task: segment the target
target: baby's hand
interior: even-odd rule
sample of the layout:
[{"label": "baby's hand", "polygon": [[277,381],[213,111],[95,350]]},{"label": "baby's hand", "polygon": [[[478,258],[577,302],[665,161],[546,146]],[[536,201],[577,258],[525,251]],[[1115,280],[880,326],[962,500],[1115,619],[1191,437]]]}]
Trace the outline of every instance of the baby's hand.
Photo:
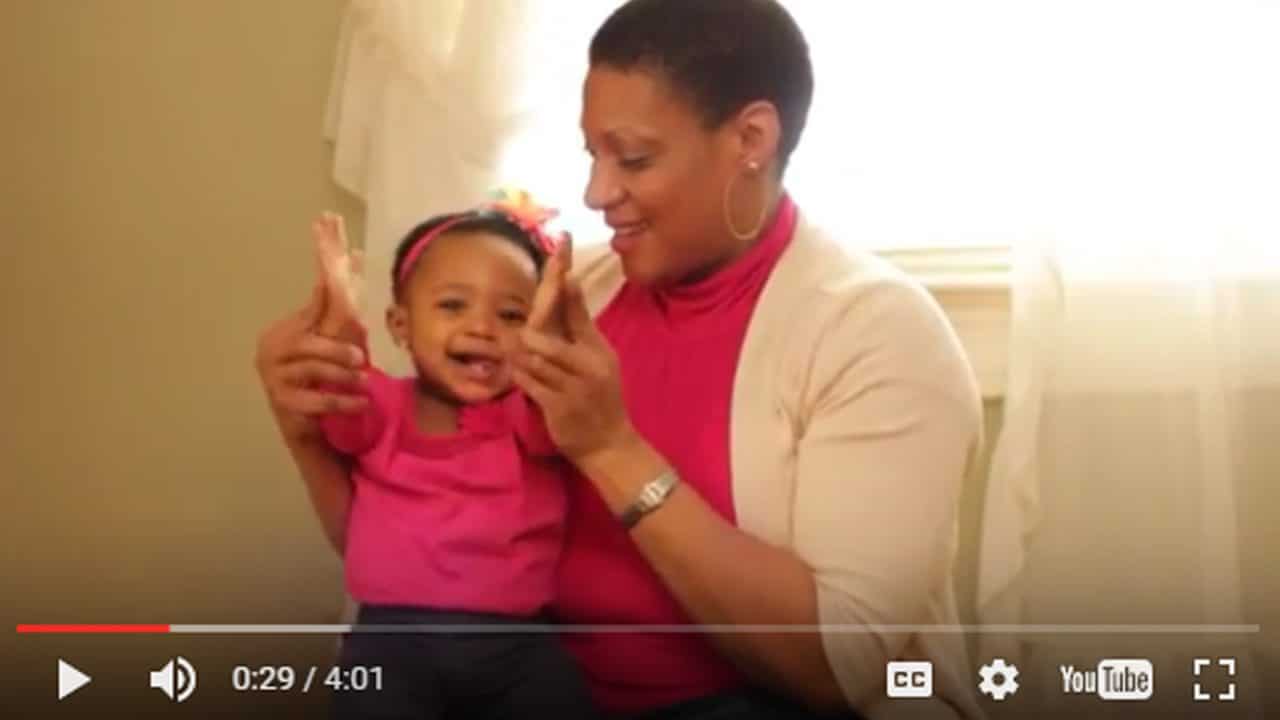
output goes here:
[{"label": "baby's hand", "polygon": [[526,327],[538,332],[546,333],[570,340],[563,296],[566,279],[572,264],[572,240],[566,233],[566,240],[544,266],[542,276],[533,297]]},{"label": "baby's hand", "polygon": [[318,330],[321,335],[357,341],[362,338],[363,332],[359,310],[359,305],[362,288],[363,254],[350,249],[346,236],[342,216],[327,211],[311,225],[318,273],[326,294],[325,310],[319,321]]}]

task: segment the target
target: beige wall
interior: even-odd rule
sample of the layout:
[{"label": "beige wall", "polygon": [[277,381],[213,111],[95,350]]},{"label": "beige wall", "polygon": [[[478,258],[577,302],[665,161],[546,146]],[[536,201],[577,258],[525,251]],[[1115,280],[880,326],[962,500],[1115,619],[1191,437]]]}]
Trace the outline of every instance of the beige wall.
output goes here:
[{"label": "beige wall", "polygon": [[0,4],[0,137],[4,137],[0,304],[5,350],[0,392],[9,406],[2,435],[0,581],[4,622],[249,622],[333,620],[339,607],[340,564],[326,546],[264,408],[251,366],[255,332],[305,294],[309,265],[306,227],[310,216],[325,207],[356,215],[356,206],[328,181],[328,147],[320,137],[342,0],[7,0]]}]

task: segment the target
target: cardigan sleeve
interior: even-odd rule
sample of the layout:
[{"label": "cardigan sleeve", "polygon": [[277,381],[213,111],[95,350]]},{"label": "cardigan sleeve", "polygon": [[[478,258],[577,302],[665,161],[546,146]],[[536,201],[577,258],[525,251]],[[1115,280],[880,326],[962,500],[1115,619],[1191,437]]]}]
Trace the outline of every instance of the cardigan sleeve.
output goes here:
[{"label": "cardigan sleeve", "polygon": [[[955,333],[932,297],[911,280],[890,275],[838,289],[837,309],[825,319],[813,348],[799,417],[792,533],[793,548],[814,571],[820,622],[826,626],[905,625],[926,623],[935,599],[949,593],[957,530],[958,498],[967,465],[981,438],[981,403],[972,371]],[[824,648],[835,675],[851,705],[859,708],[883,693],[886,661],[899,658],[912,633],[873,628],[855,633],[829,627],[823,634]]]}]

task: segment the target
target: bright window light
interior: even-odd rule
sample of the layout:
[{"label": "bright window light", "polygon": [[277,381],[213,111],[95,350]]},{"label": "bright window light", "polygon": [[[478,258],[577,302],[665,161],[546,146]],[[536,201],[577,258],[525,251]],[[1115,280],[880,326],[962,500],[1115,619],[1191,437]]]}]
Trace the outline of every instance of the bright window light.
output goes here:
[{"label": "bright window light", "polygon": [[[1225,236],[1274,231],[1280,168],[1280,3],[1264,0],[1076,0],[1069,2],[902,0],[879,2],[787,1],[810,42],[818,87],[808,126],[786,181],[804,211],[835,230],[846,243],[881,250],[997,247],[1051,236],[1081,243],[1148,242],[1205,243]],[[581,16],[581,32],[560,33],[555,47],[544,47],[532,73],[558,72],[555,107],[529,122],[508,147],[502,175],[525,183],[564,207],[564,220],[584,242],[606,237],[600,219],[581,206],[588,164],[577,127],[579,87],[563,78],[581,78],[591,28],[613,5],[606,1]]]}]

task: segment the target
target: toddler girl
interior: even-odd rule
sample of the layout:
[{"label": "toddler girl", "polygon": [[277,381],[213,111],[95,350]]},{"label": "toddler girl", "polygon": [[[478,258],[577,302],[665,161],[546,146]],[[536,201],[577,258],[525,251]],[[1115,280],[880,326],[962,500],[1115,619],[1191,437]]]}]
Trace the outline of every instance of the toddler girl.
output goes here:
[{"label": "toddler girl", "polygon": [[[534,206],[526,194],[509,194],[480,208],[433,218],[412,229],[399,245],[393,268],[393,302],[386,314],[387,330],[413,361],[414,377],[396,378],[366,366],[368,409],[355,415],[325,415],[321,424],[328,442],[354,459],[353,492],[346,534],[345,573],[349,593],[361,603],[356,632],[344,638],[342,665],[380,667],[382,688],[336,694],[335,715],[345,718],[537,717],[574,718],[591,716],[586,688],[575,666],[553,633],[519,630],[518,624],[545,623],[563,537],[565,469],[533,403],[512,386],[509,360],[531,307],[544,263],[557,246],[543,225],[554,213]],[[368,346],[356,316],[340,219],[328,215],[313,226],[321,268],[329,291],[329,313],[321,329]],[[417,626],[409,632],[394,632],[402,623]]]}]

